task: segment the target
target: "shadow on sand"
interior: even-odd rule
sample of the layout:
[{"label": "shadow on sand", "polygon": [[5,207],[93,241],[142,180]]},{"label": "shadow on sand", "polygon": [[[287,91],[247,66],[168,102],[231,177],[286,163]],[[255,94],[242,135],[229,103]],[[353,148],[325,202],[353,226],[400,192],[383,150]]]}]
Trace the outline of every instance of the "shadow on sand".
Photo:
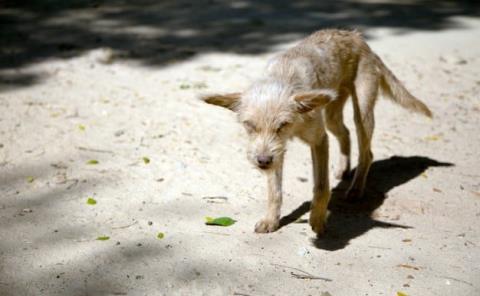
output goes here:
[{"label": "shadow on sand", "polygon": [[116,0],[51,0],[47,1],[37,0],[13,1],[0,1],[0,70],[9,70],[0,74],[0,86],[7,88],[27,86],[41,81],[41,74],[21,73],[14,70],[49,59],[62,59],[80,56],[91,50],[104,47],[110,48],[118,55],[117,59],[135,60],[147,66],[163,66],[189,59],[199,54],[211,52],[221,52],[243,54],[257,54],[269,51],[276,45],[297,40],[314,31],[325,28],[359,29],[369,38],[368,29],[378,27],[395,29],[396,34],[403,34],[412,30],[442,30],[462,26],[452,17],[461,16],[476,17],[480,15],[480,5],[475,1],[427,0],[355,1],[347,0],[327,1],[305,0],[300,1],[280,0],[256,1],[205,0],[191,1],[184,0],[170,1],[140,0],[136,1]]},{"label": "shadow on sand", "polygon": [[[421,174],[430,167],[447,167],[454,164],[440,162],[426,157],[418,156],[404,157],[394,156],[390,158],[373,162],[368,178],[365,195],[361,201],[355,202],[348,202],[343,199],[344,194],[349,185],[350,181],[341,181],[332,191],[332,197],[329,205],[330,215],[327,222],[325,234],[313,240],[314,246],[321,249],[332,251],[341,249],[347,246],[350,240],[355,238],[376,227],[387,228],[412,228],[408,226],[379,221],[372,218],[372,213],[381,206],[387,197],[387,193],[393,188],[408,182]],[[295,221],[310,210],[310,201],[306,201],[291,213],[281,218],[280,225],[282,227]]]}]

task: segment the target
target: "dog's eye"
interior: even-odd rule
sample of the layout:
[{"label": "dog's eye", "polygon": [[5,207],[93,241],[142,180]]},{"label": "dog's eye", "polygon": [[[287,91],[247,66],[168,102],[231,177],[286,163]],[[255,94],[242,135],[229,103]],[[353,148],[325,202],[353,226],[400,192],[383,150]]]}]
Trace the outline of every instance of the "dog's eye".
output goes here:
[{"label": "dog's eye", "polygon": [[256,127],[252,122],[248,121],[244,121],[243,123],[248,133],[252,133],[256,131]]},{"label": "dog's eye", "polygon": [[282,122],[278,127],[276,131],[278,133],[282,131],[282,129],[283,129],[290,124],[288,123],[290,122]]}]

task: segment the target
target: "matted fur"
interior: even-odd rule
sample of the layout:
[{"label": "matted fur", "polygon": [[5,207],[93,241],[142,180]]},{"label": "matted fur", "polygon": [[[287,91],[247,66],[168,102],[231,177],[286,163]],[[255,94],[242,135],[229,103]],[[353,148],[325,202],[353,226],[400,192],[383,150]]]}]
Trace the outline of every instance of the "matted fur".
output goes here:
[{"label": "matted fur", "polygon": [[374,125],[374,116],[373,111],[379,90],[396,103],[408,109],[432,117],[430,110],[407,90],[366,43],[360,34],[356,32],[336,30],[322,30],[314,33],[302,41],[296,46],[278,55],[271,60],[261,78],[251,84],[249,88],[241,93],[206,95],[202,97],[205,102],[227,108],[236,112],[239,120],[245,127],[249,138],[247,158],[267,175],[268,183],[267,215],[256,224],[255,231],[261,233],[275,231],[279,226],[280,211],[282,200],[282,176],[283,160],[287,141],[296,136],[311,146],[314,180],[313,198],[309,222],[315,232],[320,235],[324,230],[330,193],[328,173],[328,140],[325,130],[329,130],[339,142],[341,156],[335,176],[339,178],[345,177],[350,170],[350,146],[349,132],[343,122],[343,108],[348,97],[352,99],[359,149],[358,166],[346,198],[359,198],[363,195],[366,179],[373,157],[370,146]]}]

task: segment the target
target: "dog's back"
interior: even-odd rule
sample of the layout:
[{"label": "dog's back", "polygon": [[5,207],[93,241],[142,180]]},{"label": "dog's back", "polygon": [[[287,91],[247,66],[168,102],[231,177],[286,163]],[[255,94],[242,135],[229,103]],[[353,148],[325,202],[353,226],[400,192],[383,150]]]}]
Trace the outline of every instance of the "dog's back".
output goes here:
[{"label": "dog's back", "polygon": [[340,92],[344,90],[350,93],[354,85],[354,81],[363,79],[362,76],[377,77],[375,82],[385,96],[403,107],[430,117],[432,116],[430,110],[419,100],[410,93],[370,48],[360,33],[355,31],[335,30],[320,30],[312,34],[295,46],[274,58],[265,72],[268,77],[294,85],[300,90],[319,88],[335,89]]},{"label": "dog's back", "polygon": [[[265,75],[281,80],[289,79],[290,84],[294,83],[300,85],[305,88],[325,88],[338,89],[352,81],[361,52],[368,52],[368,47],[359,34],[355,32],[335,30],[322,30],[314,33],[290,49],[278,55],[270,62]],[[366,45],[366,49],[360,49]]]}]

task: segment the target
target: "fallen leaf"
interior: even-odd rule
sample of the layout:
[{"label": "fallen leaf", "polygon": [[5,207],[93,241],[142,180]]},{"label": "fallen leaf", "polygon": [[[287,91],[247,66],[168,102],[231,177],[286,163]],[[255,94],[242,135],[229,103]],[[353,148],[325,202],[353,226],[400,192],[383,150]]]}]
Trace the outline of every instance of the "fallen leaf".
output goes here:
[{"label": "fallen leaf", "polygon": [[101,237],[97,237],[96,240],[105,241],[110,239],[110,237],[108,236],[99,236]]},{"label": "fallen leaf", "polygon": [[98,202],[96,200],[90,197],[87,199],[87,204],[92,205],[94,205]]},{"label": "fallen leaf", "polygon": [[433,136],[428,136],[424,138],[425,140],[430,141],[436,141],[440,140],[441,137],[437,135],[431,135]]},{"label": "fallen leaf", "polygon": [[181,84],[180,87],[180,89],[185,90],[185,89],[189,89],[192,87],[190,85],[186,84]]},{"label": "fallen leaf", "polygon": [[150,159],[148,157],[144,157],[142,158],[144,163],[146,164],[150,163]]},{"label": "fallen leaf", "polygon": [[207,225],[226,226],[230,226],[234,224],[237,221],[229,217],[218,217],[220,218],[205,217],[206,221],[205,224]]},{"label": "fallen leaf", "polygon": [[433,191],[436,192],[441,193],[442,191],[441,190],[437,188],[433,188]]},{"label": "fallen leaf", "polygon": [[403,239],[402,242],[410,242],[413,240],[409,239]]},{"label": "fallen leaf", "polygon": [[407,296],[409,295],[403,292],[398,291],[397,294],[397,296]]},{"label": "fallen leaf", "polygon": [[31,183],[35,181],[33,180],[35,180],[33,176],[28,176],[26,179],[28,183]]},{"label": "fallen leaf", "polygon": [[157,234],[157,238],[159,239],[163,239],[165,235],[163,234],[165,233],[160,232]]},{"label": "fallen leaf", "polygon": [[480,197],[480,192],[472,191],[470,192],[478,197]]},{"label": "fallen leaf", "polygon": [[87,164],[91,165],[95,165],[99,163],[97,160],[92,159],[92,160],[87,161]]},{"label": "fallen leaf", "polygon": [[80,131],[85,131],[85,126],[81,124],[79,124],[78,127]]}]

